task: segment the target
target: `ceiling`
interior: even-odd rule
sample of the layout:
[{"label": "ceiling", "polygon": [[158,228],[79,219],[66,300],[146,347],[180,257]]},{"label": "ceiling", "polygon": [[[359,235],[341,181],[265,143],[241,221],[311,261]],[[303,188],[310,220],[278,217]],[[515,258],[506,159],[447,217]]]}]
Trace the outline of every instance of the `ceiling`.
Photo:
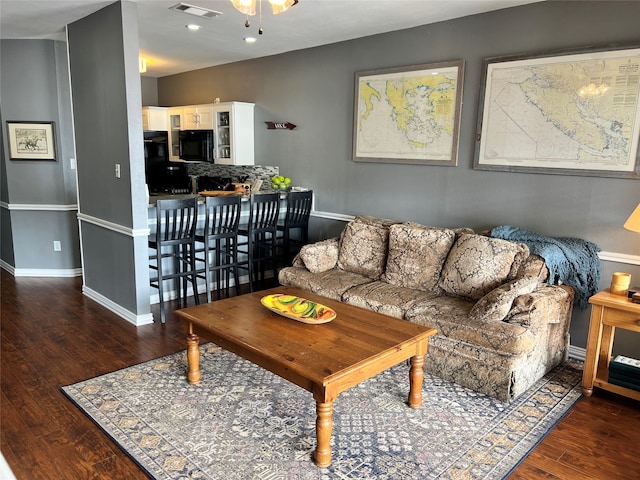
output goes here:
[{"label": "ceiling", "polygon": [[[229,0],[186,0],[182,3],[217,11],[223,15],[212,18],[199,17],[169,9],[179,0],[130,0],[137,4],[140,55],[146,58],[148,71],[144,76],[159,77],[227,63],[272,55],[392,31],[399,30],[499,9],[537,2],[542,0],[300,0],[297,5],[278,15],[273,15],[267,0],[263,0],[262,22],[257,15],[250,18],[251,27],[244,27],[246,17],[235,9]],[[65,39],[64,27],[111,4],[114,0],[0,0],[0,39]],[[202,26],[198,32],[191,32],[185,27],[189,22]],[[256,36],[257,42],[250,45],[242,40],[248,36]],[[260,22],[264,31],[263,35],[257,35]]]}]

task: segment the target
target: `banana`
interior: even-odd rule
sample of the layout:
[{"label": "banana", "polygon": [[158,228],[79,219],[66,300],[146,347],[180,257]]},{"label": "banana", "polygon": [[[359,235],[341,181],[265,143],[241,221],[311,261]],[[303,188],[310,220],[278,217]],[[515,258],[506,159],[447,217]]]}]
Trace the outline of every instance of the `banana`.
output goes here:
[{"label": "banana", "polygon": [[291,304],[295,302],[295,301],[299,299],[299,297],[290,295],[282,295],[278,297],[278,302],[285,305]]},{"label": "banana", "polygon": [[312,318],[316,318],[316,313],[315,308],[317,304],[313,302],[309,301],[307,301],[307,306],[303,314],[302,315],[303,317],[307,317],[311,316]]},{"label": "banana", "polygon": [[289,308],[292,313],[298,314],[302,314],[306,311],[307,305],[307,301],[303,299],[298,299],[295,303],[291,304]]}]

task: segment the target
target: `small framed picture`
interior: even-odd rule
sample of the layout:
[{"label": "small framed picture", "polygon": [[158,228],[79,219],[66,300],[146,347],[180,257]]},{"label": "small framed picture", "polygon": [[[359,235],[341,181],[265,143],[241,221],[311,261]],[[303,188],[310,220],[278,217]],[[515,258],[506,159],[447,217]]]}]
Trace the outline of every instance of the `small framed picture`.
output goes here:
[{"label": "small framed picture", "polygon": [[7,121],[7,126],[10,160],[37,160],[56,161],[56,157],[54,133],[54,122]]}]

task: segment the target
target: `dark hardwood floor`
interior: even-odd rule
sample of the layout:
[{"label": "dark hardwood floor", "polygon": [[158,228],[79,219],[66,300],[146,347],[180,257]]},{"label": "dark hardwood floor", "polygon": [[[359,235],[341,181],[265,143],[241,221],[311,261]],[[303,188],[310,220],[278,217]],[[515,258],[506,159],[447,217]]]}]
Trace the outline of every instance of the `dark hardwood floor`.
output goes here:
[{"label": "dark hardwood floor", "polygon": [[[178,306],[174,303],[168,303],[167,323],[135,327],[81,294],[81,278],[61,279],[15,278],[3,270],[1,274],[0,373],[0,449],[18,480],[145,479],[146,474],[61,393],[59,387],[182,350],[186,346],[181,324],[170,311]],[[582,398],[575,407],[511,475],[510,480],[539,478],[554,479],[623,479],[640,478],[640,403],[598,391],[590,398]]]}]

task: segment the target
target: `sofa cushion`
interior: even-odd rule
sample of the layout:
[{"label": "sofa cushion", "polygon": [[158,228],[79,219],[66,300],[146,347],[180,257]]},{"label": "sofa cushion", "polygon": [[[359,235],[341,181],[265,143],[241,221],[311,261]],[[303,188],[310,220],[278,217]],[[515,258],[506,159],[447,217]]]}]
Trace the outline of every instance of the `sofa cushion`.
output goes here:
[{"label": "sofa cushion", "polygon": [[389,229],[389,244],[387,262],[383,279],[390,284],[401,287],[412,288],[424,291],[432,290],[438,282],[442,268],[448,253],[455,239],[455,233],[452,229],[428,227],[413,223],[393,224]]},{"label": "sofa cushion", "polygon": [[545,282],[548,280],[548,276],[549,272],[544,259],[536,254],[530,254],[528,258],[524,261],[517,276],[518,278],[522,277],[533,276],[537,277],[540,282]]},{"label": "sofa cushion", "polygon": [[468,227],[457,227],[452,229],[455,233],[457,238],[463,234],[475,234],[476,232],[472,229]]},{"label": "sofa cushion", "polygon": [[505,318],[511,309],[514,301],[519,296],[533,292],[536,288],[538,284],[538,277],[524,277],[519,279],[510,281],[496,288],[479,299],[470,311],[469,316],[470,320],[476,320],[488,322],[501,321]]},{"label": "sofa cushion", "polygon": [[506,322],[487,322],[469,319],[469,313],[474,305],[473,301],[460,297],[435,296],[435,297],[417,302],[405,312],[405,319],[409,321],[437,329],[437,336],[443,336],[455,341],[459,341],[507,355],[518,354],[529,351],[534,343],[535,333],[529,328]]},{"label": "sofa cushion", "polygon": [[433,293],[420,291],[413,289],[392,285],[382,281],[376,281],[352,287],[343,293],[342,298],[343,302],[393,317],[402,319],[407,309],[419,301],[434,297]]},{"label": "sofa cushion", "polygon": [[338,267],[346,271],[365,276],[375,280],[379,279],[383,273],[386,263],[388,244],[388,226],[373,224],[356,221],[348,222],[342,234],[339,250],[338,261]]},{"label": "sofa cushion", "polygon": [[454,242],[443,268],[439,284],[449,294],[477,300],[506,281],[515,278],[522,264],[529,254],[528,247],[524,244],[479,235],[463,234]]},{"label": "sofa cushion", "polygon": [[305,266],[311,273],[319,273],[333,269],[336,265],[338,260],[339,244],[339,237],[329,239],[306,245],[301,248],[299,255]]},{"label": "sofa cushion", "polygon": [[403,223],[397,220],[389,219],[371,216],[369,215],[359,214],[354,217],[353,222],[386,227],[389,227],[394,224]]},{"label": "sofa cushion", "polygon": [[365,283],[371,282],[370,278],[364,276],[338,269],[333,269],[325,272],[315,273],[310,272],[304,267],[287,267],[280,270],[278,274],[279,283],[283,285],[288,285],[312,292],[325,297],[337,300],[341,300],[343,293],[351,287]]}]

